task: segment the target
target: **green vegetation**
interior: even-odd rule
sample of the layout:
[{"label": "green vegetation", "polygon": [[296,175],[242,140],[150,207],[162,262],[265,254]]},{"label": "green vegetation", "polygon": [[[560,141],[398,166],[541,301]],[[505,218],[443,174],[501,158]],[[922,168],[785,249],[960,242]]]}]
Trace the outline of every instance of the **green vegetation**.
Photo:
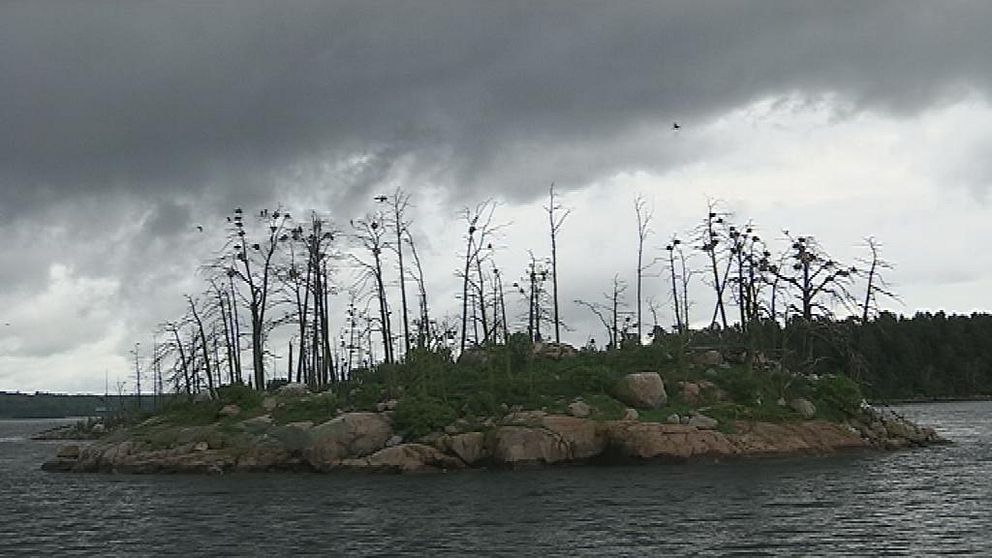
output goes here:
[{"label": "green vegetation", "polygon": [[[859,407],[862,397],[856,383],[842,376],[807,377],[779,369],[758,369],[742,364],[707,367],[689,364],[690,356],[679,351],[681,340],[673,337],[657,344],[603,352],[583,351],[569,358],[555,359],[530,355],[526,338],[514,338],[509,345],[472,350],[456,362],[447,351],[432,352],[413,350],[405,362],[384,365],[358,373],[350,381],[337,383],[327,391],[302,398],[280,398],[280,405],[271,413],[277,424],[306,420],[321,422],[334,417],[339,410],[375,411],[385,401],[397,400],[393,419],[397,431],[414,438],[442,429],[460,419],[467,425],[482,424],[483,417],[499,417],[515,410],[545,410],[552,413],[565,413],[569,404],[579,399],[592,407],[591,418],[599,420],[620,419],[626,406],[611,395],[620,377],[631,372],[656,371],[665,379],[670,401],[660,409],[639,411],[639,421],[664,422],[674,413],[684,417],[693,412],[704,413],[726,424],[734,420],[797,421],[800,416],[783,402],[802,396],[815,403],[818,416],[838,421]],[[261,414],[259,400],[250,398],[250,390],[243,388],[244,400],[222,391],[221,400],[201,405],[184,420],[188,425],[207,420],[224,405],[233,402],[241,405],[245,415]],[[678,383],[685,381],[700,382],[702,388],[692,401],[686,400]]]},{"label": "green vegetation", "polygon": [[[646,422],[667,422],[674,414],[685,418],[697,412],[718,420],[723,431],[731,431],[736,420],[793,421],[802,418],[788,403],[797,398],[806,398],[816,406],[816,417],[836,421],[847,418],[861,406],[862,393],[857,383],[845,375],[795,374],[776,362],[757,365],[744,358],[735,363],[709,366],[694,364],[700,350],[687,350],[687,336],[660,336],[653,345],[630,346],[610,351],[581,351],[565,358],[551,358],[535,354],[526,336],[514,335],[508,344],[470,350],[456,361],[448,350],[432,351],[413,349],[404,361],[361,370],[348,381],[335,383],[325,390],[303,396],[259,392],[239,384],[218,387],[215,400],[176,399],[146,426],[169,423],[188,433],[219,421],[221,434],[237,436],[237,422],[269,413],[276,425],[302,421],[325,422],[345,411],[381,411],[389,401],[395,428],[408,439],[418,438],[457,422],[461,430],[484,429],[494,424],[490,421],[519,410],[542,410],[552,413],[567,413],[569,404],[580,400],[590,406],[593,420],[620,420],[627,406],[613,396],[619,378],[631,372],[657,371],[665,382],[669,399],[660,409],[640,409],[638,420]],[[146,440],[154,447],[182,442],[172,438]],[[238,413],[222,417],[221,410],[228,405],[238,405]],[[733,347],[724,348],[723,353],[733,353]],[[217,444],[231,443],[216,439]]]}]

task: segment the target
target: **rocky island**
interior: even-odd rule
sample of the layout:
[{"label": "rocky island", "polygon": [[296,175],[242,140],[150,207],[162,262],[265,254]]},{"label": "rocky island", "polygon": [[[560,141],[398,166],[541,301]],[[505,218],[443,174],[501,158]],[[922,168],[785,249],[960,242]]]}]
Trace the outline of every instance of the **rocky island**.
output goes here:
[{"label": "rocky island", "polygon": [[866,405],[857,384],[845,376],[798,375],[762,358],[729,363],[721,352],[709,349],[676,357],[654,346],[610,354],[580,352],[566,346],[538,345],[522,351],[513,347],[473,351],[454,362],[449,355],[434,353],[413,354],[405,364],[379,367],[353,379],[318,391],[302,384],[287,384],[269,394],[234,384],[172,403],[167,409],[127,428],[112,431],[89,445],[65,445],[42,468],[51,471],[136,473],[208,473],[287,471],[417,473],[475,468],[513,468],[573,464],[603,464],[646,461],[718,460],[773,455],[821,454],[860,449],[897,449],[943,442],[932,429],[915,425],[893,412]]}]

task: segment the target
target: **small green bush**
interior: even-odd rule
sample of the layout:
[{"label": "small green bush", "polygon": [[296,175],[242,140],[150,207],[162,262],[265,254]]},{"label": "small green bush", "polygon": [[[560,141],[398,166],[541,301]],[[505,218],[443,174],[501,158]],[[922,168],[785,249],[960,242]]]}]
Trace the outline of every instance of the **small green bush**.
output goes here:
[{"label": "small green bush", "polygon": [[832,420],[842,420],[859,409],[863,396],[859,386],[853,379],[842,375],[828,375],[820,378],[812,384],[812,399],[817,408],[819,414],[825,418]]},{"label": "small green bush", "polygon": [[237,405],[244,411],[246,411],[260,407],[265,394],[254,390],[243,384],[232,384],[217,388],[216,392],[218,401],[223,405],[233,404]]},{"label": "small green bush", "polygon": [[432,432],[441,430],[447,425],[452,423],[458,416],[457,411],[448,404],[437,398],[422,395],[406,396],[398,402],[393,419],[395,428],[407,437],[414,438],[420,437]]},{"label": "small green bush", "polygon": [[309,421],[319,424],[335,417],[340,404],[336,396],[328,391],[319,395],[306,398],[290,400],[284,402],[273,410],[272,417],[279,424],[285,424],[294,422]]},{"label": "small green bush", "polygon": [[356,409],[370,411],[375,410],[376,404],[384,400],[387,394],[387,388],[384,384],[378,383],[354,383],[350,386],[346,386],[345,399],[348,405]]},{"label": "small green bush", "polygon": [[223,404],[218,400],[214,400],[197,402],[187,399],[177,399],[170,402],[165,408],[162,414],[166,417],[167,422],[178,425],[205,425],[216,421],[219,412]]}]

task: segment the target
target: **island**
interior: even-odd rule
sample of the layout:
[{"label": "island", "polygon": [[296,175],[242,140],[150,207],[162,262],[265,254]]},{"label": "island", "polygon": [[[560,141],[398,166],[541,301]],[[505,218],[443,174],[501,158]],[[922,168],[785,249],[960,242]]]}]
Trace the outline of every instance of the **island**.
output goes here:
[{"label": "island", "polygon": [[65,445],[42,468],[51,471],[134,473],[208,473],[292,471],[322,472],[353,471],[401,473],[656,461],[675,462],[909,448],[944,442],[932,428],[918,426],[889,409],[867,405],[857,382],[844,375],[797,374],[758,353],[729,355],[717,350],[688,350],[673,354],[660,345],[605,352],[578,350],[565,344],[520,342],[466,351],[456,361],[446,351],[413,351],[403,363],[381,365],[322,388],[291,382],[267,393],[236,384],[173,400],[165,409],[128,426],[107,429],[93,443]]}]

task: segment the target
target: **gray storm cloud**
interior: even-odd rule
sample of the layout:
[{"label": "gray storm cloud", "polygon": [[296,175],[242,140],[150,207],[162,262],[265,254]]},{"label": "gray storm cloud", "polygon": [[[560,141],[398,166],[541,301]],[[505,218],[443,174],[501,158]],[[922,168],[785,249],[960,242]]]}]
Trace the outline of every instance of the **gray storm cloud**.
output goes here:
[{"label": "gray storm cloud", "polygon": [[[6,242],[0,253],[0,302],[72,299],[76,290],[55,290],[54,268],[67,284],[102,285],[126,331],[146,330],[172,315],[181,290],[196,288],[191,272],[211,249],[205,240],[235,205],[252,209],[277,203],[328,210],[344,222],[367,208],[371,192],[398,185],[438,194],[429,215],[453,216],[457,208],[493,195],[521,205],[543,195],[554,180],[566,196],[620,172],[665,172],[722,148],[720,138],[694,136],[692,130],[732,110],[769,97],[813,104],[826,97],[839,100],[841,120],[867,110],[903,118],[971,96],[986,97],[992,80],[991,2],[602,2],[582,1],[260,2],[240,1],[204,3],[130,2],[7,2],[0,4],[0,229]],[[981,154],[965,154],[951,177],[981,195],[991,174]],[[56,344],[65,351],[83,339],[66,329]],[[456,251],[444,239],[422,240],[446,255]],[[40,354],[50,345],[18,343],[19,350]],[[102,315],[88,315],[87,332],[96,335]],[[685,131],[675,142],[671,122],[680,121]],[[196,224],[207,226],[207,236],[197,236]]]},{"label": "gray storm cloud", "polygon": [[[607,149],[619,135],[647,121],[698,120],[756,98],[783,91],[839,93],[857,106],[908,112],[969,88],[986,88],[992,69],[988,29],[992,5],[975,2],[934,3],[672,2],[321,2],[236,2],[199,4],[133,2],[52,3],[14,2],[0,7],[0,71],[6,87],[0,109],[6,140],[0,146],[0,203],[21,211],[99,192],[168,195],[214,191],[253,200],[270,198],[274,172],[372,153],[381,173],[410,153],[424,174],[445,167],[438,179],[461,188],[502,186],[504,196],[528,196],[532,186],[505,174],[551,176],[534,157],[507,158],[519,144],[552,150],[581,143],[585,152]],[[589,173],[610,172],[607,161]],[[617,164],[652,164],[618,158]]]}]

